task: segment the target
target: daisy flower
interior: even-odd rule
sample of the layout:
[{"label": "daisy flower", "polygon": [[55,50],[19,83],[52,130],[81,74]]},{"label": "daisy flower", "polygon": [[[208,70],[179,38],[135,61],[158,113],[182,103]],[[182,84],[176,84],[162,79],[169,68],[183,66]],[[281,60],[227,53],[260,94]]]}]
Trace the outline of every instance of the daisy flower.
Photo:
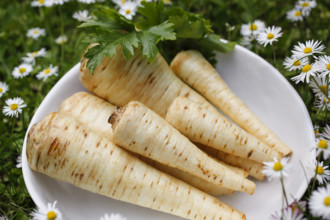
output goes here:
[{"label": "daisy flower", "polygon": [[271,179],[279,178],[282,176],[287,176],[290,168],[288,162],[289,158],[287,157],[283,157],[280,162],[275,158],[274,157],[274,161],[268,162],[263,162],[264,166],[262,173],[264,173],[268,178],[268,180],[273,180]]},{"label": "daisy flower", "polygon": [[276,211],[275,214],[271,215],[270,219],[273,220],[307,220],[304,217],[303,213],[299,212],[299,210],[297,209],[294,210],[289,207],[283,210],[283,217],[281,211]]},{"label": "daisy flower", "polygon": [[287,19],[294,22],[298,21],[302,21],[303,20],[302,11],[300,8],[295,8],[287,12]]},{"label": "daisy flower", "polygon": [[51,7],[53,4],[52,0],[35,0],[31,2],[31,6],[34,7],[40,7],[44,6],[47,7]]},{"label": "daisy flower", "polygon": [[38,75],[36,76],[38,80],[43,79],[44,81],[48,78],[53,75],[56,76],[57,76],[58,67],[57,66],[53,67],[51,64],[49,67],[45,69],[38,73]]},{"label": "daisy flower", "polygon": [[312,0],[299,0],[297,6],[301,9],[303,17],[304,16],[308,16],[310,13],[311,9],[316,7],[316,1]]},{"label": "daisy flower", "polygon": [[37,39],[41,36],[45,36],[46,34],[45,29],[39,28],[40,27],[37,27],[29,29],[27,33],[27,37],[28,37],[32,38],[36,40]]},{"label": "daisy flower", "polygon": [[253,42],[256,41],[256,36],[250,35],[245,35],[247,36],[243,36],[243,38],[240,43],[242,45],[249,49],[251,49],[253,45]]},{"label": "daisy flower", "polygon": [[102,220],[126,220],[126,218],[125,218],[119,214],[115,214],[111,213],[111,215],[106,214],[99,219]]},{"label": "daisy flower", "polygon": [[329,111],[330,109],[330,99],[323,96],[324,97],[316,97],[319,99],[317,99],[315,107],[321,109],[323,111],[327,108]]},{"label": "daisy flower", "polygon": [[319,138],[321,135],[319,128],[319,126],[318,125],[314,125],[314,133],[316,138]]},{"label": "daisy flower", "polygon": [[283,64],[287,70],[288,69],[289,71],[293,71],[297,70],[302,69],[302,67],[308,64],[308,59],[307,57],[303,58],[300,59],[294,56],[290,57],[286,57],[283,63]]},{"label": "daisy flower", "polygon": [[330,126],[328,125],[327,124],[324,128],[324,133],[323,131],[320,135],[324,138],[328,140],[330,140]]},{"label": "daisy flower", "polygon": [[323,77],[330,76],[330,56],[325,56],[325,55],[323,56],[319,56],[318,59],[315,64],[316,64],[317,67],[319,72],[320,72],[320,77]]},{"label": "daisy flower", "polygon": [[330,170],[327,169],[330,167],[326,166],[323,166],[323,161],[319,162],[319,163],[314,159],[310,161],[309,162],[306,167],[306,172],[308,179],[311,179],[315,177],[316,174],[316,180],[321,184],[326,183],[329,179],[330,181]]},{"label": "daisy flower", "polygon": [[312,76],[316,76],[317,69],[316,68],[314,64],[307,64],[303,66],[301,70],[302,70],[300,74],[296,76],[291,78],[296,84],[300,82],[305,82],[305,80],[308,84],[310,81],[310,77]]},{"label": "daisy flower", "polygon": [[328,140],[321,138],[316,140],[316,147],[315,145],[317,155],[318,155],[322,152],[323,152],[323,156],[325,160],[329,158],[330,156],[330,146],[329,148],[330,143],[329,140]]},{"label": "daisy flower", "polygon": [[264,30],[260,32],[257,38],[258,42],[266,47],[268,43],[269,44],[272,45],[273,42],[278,40],[278,38],[282,36],[281,29],[282,31],[281,27],[271,26],[273,27],[268,27]]},{"label": "daisy flower", "polygon": [[31,71],[32,73],[33,67],[32,69],[32,65],[25,63],[22,64],[17,67],[15,67],[12,73],[13,77],[17,79],[18,78],[22,78],[30,74]]},{"label": "daisy flower", "polygon": [[321,41],[308,40],[305,44],[299,42],[297,43],[299,44],[294,46],[293,54],[297,56],[298,57],[303,57],[315,54],[323,53],[322,52],[325,48]]},{"label": "daisy flower", "polygon": [[64,35],[59,36],[58,38],[56,38],[55,42],[58,44],[63,44],[67,42],[68,40],[66,36]]},{"label": "daisy flower", "polygon": [[120,7],[124,5],[126,2],[126,0],[112,0],[114,3]]},{"label": "daisy flower", "polygon": [[3,109],[3,114],[6,116],[12,117],[14,116],[18,117],[19,114],[22,113],[22,109],[26,107],[26,104],[24,104],[24,100],[19,97],[15,97],[17,98],[9,99],[8,99],[5,101],[6,105]]},{"label": "daisy flower", "polygon": [[0,96],[1,98],[3,94],[7,92],[9,88],[7,84],[4,82],[0,82]]},{"label": "daisy flower", "polygon": [[309,207],[312,214],[314,216],[320,217],[324,219],[330,219],[330,184],[326,184],[328,185],[325,187],[320,187],[312,192],[309,202]]},{"label": "daisy flower", "polygon": [[265,24],[264,22],[259,20],[255,20],[254,22],[247,24],[243,24],[241,27],[241,35],[245,36],[248,35],[252,35],[256,36],[262,31],[265,29]]},{"label": "daisy flower", "polygon": [[127,2],[121,6],[119,10],[119,13],[125,17],[127,18],[125,19],[131,20],[135,14],[137,9],[138,4],[134,2]]},{"label": "daisy flower", "polygon": [[95,0],[78,0],[78,2],[88,4],[94,3],[97,1]]},{"label": "daisy flower", "polygon": [[73,14],[73,18],[74,18],[81,22],[85,22],[90,19],[93,18],[87,14],[89,13],[88,10],[84,10],[82,11],[78,11]]},{"label": "daisy flower", "polygon": [[26,57],[22,57],[23,62],[25,63],[29,63],[33,65],[35,64],[35,58],[38,57],[45,57],[46,55],[46,49],[44,48],[42,48],[38,51],[36,51],[29,53],[28,52]]},{"label": "daisy flower", "polygon": [[163,1],[165,5],[169,5],[173,3],[172,2],[171,0],[165,0]]},{"label": "daisy flower", "polygon": [[57,202],[56,200],[53,204],[49,203],[48,202],[47,207],[40,207],[32,212],[31,215],[33,217],[32,220],[60,220],[62,219],[62,215],[60,211],[55,207]]},{"label": "daisy flower", "polygon": [[21,155],[17,157],[16,162],[17,162],[16,167],[18,168],[22,168],[22,156]]},{"label": "daisy flower", "polygon": [[329,95],[329,89],[326,82],[325,78],[312,77],[315,79],[310,82],[309,84],[316,96],[323,98],[327,98],[325,97]]}]

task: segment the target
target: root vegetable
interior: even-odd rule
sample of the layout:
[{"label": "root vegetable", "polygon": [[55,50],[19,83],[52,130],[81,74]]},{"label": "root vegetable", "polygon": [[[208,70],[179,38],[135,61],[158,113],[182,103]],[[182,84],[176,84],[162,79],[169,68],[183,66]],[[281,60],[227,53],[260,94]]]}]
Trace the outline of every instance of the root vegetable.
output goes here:
[{"label": "root vegetable", "polygon": [[203,144],[230,154],[262,163],[266,161],[272,161],[275,156],[278,160],[282,158],[282,154],[266,145],[250,134],[241,129],[221,115],[208,110],[202,107],[190,100],[184,97],[177,97],[168,109],[166,119],[169,122],[178,130],[192,141]]},{"label": "root vegetable", "polygon": [[292,151],[285,143],[280,140],[274,132],[270,129],[248,108],[246,104],[235,95],[208,61],[197,51],[183,51],[176,55],[176,56],[171,63],[171,68],[181,79],[194,88],[215,105],[223,112],[244,129],[255,136],[266,144],[282,153],[285,156],[291,153]]},{"label": "root vegetable", "polygon": [[115,113],[110,116],[109,121],[112,125],[113,131],[113,142],[124,148],[172,167],[177,168],[215,184],[229,189],[236,190],[252,194],[256,188],[254,183],[217,162],[208,156],[162,118],[154,112],[139,102],[133,101],[127,105],[117,109]]},{"label": "root vegetable", "polygon": [[68,115],[57,113],[53,113],[48,115],[41,121],[29,130],[27,142],[27,157],[29,165],[33,170],[40,172],[59,180],[67,182],[86,190],[97,193],[119,200],[124,201],[190,219],[245,219],[245,215],[238,211],[223,203],[219,200],[187,184],[157,170],[137,159],[115,145],[108,140],[88,129]]}]

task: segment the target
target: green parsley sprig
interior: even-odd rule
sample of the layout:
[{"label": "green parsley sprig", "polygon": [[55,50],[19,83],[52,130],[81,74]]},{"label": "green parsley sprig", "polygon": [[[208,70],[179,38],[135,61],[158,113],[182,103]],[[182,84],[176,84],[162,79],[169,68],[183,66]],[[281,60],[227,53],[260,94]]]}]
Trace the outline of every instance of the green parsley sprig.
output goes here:
[{"label": "green parsley sprig", "polygon": [[89,20],[78,27],[83,28],[88,28],[90,34],[82,41],[89,44],[96,43],[97,45],[88,49],[88,51],[83,56],[88,59],[87,67],[92,74],[101,62],[104,56],[111,57],[114,55],[117,45],[120,45],[126,60],[134,55],[134,48],[140,47],[143,55],[147,57],[150,62],[154,60],[159,51],[166,51],[164,44],[158,44],[159,42],[172,41],[182,42],[186,40],[191,41],[193,45],[199,45],[202,51],[214,51],[227,52],[233,50],[235,44],[232,42],[226,42],[220,41],[220,36],[214,33],[211,26],[210,21],[205,19],[197,14],[185,11],[181,8],[177,7],[165,7],[162,0],[157,2],[143,2],[141,7],[139,7],[135,22],[127,19],[115,10],[105,6],[98,6],[94,13],[95,19]]}]

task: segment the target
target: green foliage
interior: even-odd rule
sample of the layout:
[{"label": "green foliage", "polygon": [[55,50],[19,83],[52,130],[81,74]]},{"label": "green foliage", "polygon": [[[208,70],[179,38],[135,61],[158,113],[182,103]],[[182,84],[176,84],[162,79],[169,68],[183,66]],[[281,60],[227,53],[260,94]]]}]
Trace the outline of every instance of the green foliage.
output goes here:
[{"label": "green foliage", "polygon": [[96,18],[79,26],[82,28],[88,28],[91,33],[84,42],[99,44],[89,49],[84,56],[88,58],[87,67],[92,74],[95,69],[101,62],[104,56],[111,57],[115,52],[118,44],[122,50],[127,60],[134,55],[134,48],[141,46],[142,52],[148,59],[151,63],[155,59],[159,49],[166,54],[167,48],[161,46],[164,44],[156,45],[161,41],[173,41],[180,38],[185,39],[196,39],[195,44],[200,45],[202,50],[215,50],[225,52],[232,50],[234,43],[227,44],[219,40],[220,36],[214,34],[211,28],[210,21],[205,19],[198,14],[185,11],[181,8],[177,7],[169,8],[165,8],[163,2],[143,2],[141,7],[138,10],[139,15],[137,19],[137,22],[133,23],[112,9],[99,6],[94,13]]}]

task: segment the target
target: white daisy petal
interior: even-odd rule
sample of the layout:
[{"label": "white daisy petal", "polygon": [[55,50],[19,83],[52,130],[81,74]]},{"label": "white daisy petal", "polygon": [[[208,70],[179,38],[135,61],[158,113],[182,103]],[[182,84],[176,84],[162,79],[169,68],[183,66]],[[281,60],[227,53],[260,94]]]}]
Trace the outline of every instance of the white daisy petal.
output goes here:
[{"label": "white daisy petal", "polygon": [[319,135],[321,136],[325,139],[330,140],[330,126],[327,124],[324,128],[324,132],[323,132]]},{"label": "white daisy petal", "polygon": [[308,59],[307,57],[298,59],[300,58],[294,56],[290,57],[286,57],[283,63],[284,67],[290,71],[294,71],[297,70],[302,69],[302,67],[308,64]]},{"label": "white daisy petal", "polygon": [[273,179],[276,179],[281,177],[282,176],[284,177],[289,175],[290,166],[288,163],[289,158],[288,157],[284,157],[281,161],[279,161],[275,158],[274,157],[274,161],[268,162],[264,162],[264,167],[262,171],[267,177],[269,181]]},{"label": "white daisy petal", "polygon": [[241,35],[245,36],[250,35],[256,36],[265,29],[265,24],[264,22],[259,20],[255,20],[254,22],[247,24],[243,24],[241,27]]},{"label": "white daisy petal", "polygon": [[68,40],[66,36],[64,35],[59,36],[58,39],[57,37],[55,41],[56,43],[62,45],[60,44],[65,44]]},{"label": "white daisy petal", "polygon": [[125,17],[129,20],[131,20],[136,13],[138,5],[138,3],[132,2],[127,2],[121,6],[119,10],[119,14],[123,15]]},{"label": "white daisy petal", "polygon": [[306,172],[308,179],[311,179],[315,177],[316,174],[316,180],[321,184],[330,180],[330,171],[328,166],[324,166],[322,161],[318,163],[314,158],[313,160],[309,161],[306,167]]},{"label": "white daisy petal", "polygon": [[325,55],[323,56],[319,56],[317,62],[316,60],[316,64],[315,62],[317,68],[320,73],[320,77],[323,78],[325,78],[327,75],[329,78],[330,74],[330,56],[325,56]]},{"label": "white daisy petal", "polygon": [[53,67],[51,64],[49,67],[45,69],[38,73],[36,77],[37,77],[38,80],[43,79],[44,81],[49,78],[49,77],[55,75],[53,76],[57,76],[58,68],[57,66]]},{"label": "white daisy petal", "polygon": [[9,90],[9,86],[4,82],[0,82],[0,97],[3,97],[1,96]]},{"label": "white daisy petal", "polygon": [[311,9],[316,7],[316,5],[317,5],[315,0],[299,0],[297,4],[297,6],[301,9],[303,17],[304,16],[309,16]]},{"label": "white daisy petal", "polygon": [[43,6],[47,7],[51,7],[53,5],[53,1],[51,0],[34,0],[31,2],[31,6],[34,7],[43,7]]},{"label": "white daisy petal", "polygon": [[320,187],[312,192],[309,202],[309,206],[311,213],[314,217],[320,217],[326,220],[329,220],[330,218],[330,183],[329,185],[328,183],[326,187]]},{"label": "white daisy petal", "polygon": [[53,203],[49,203],[48,202],[47,207],[39,207],[31,213],[32,218],[33,216],[32,220],[50,220],[48,219],[57,220],[62,220],[62,214],[56,207],[57,200]]},{"label": "white daisy petal", "polygon": [[327,108],[329,111],[330,109],[330,99],[325,97],[326,96],[321,97],[320,96],[316,97],[317,99],[315,106],[317,108],[322,110],[323,111]]},{"label": "white daisy petal", "polygon": [[45,57],[46,55],[46,49],[44,48],[42,48],[38,51],[36,51],[29,53],[28,52],[26,57],[22,57],[22,59],[24,63],[28,63],[34,65],[35,63],[35,58],[40,57]]},{"label": "white daisy petal", "polygon": [[32,72],[33,68],[32,65],[25,63],[22,64],[17,67],[15,67],[12,73],[13,77],[17,79],[18,78],[22,78],[28,75]]},{"label": "white daisy petal", "polygon": [[5,116],[14,117],[14,116],[18,117],[19,114],[22,113],[22,109],[26,107],[26,104],[24,104],[24,100],[19,97],[18,97],[11,99],[7,99],[5,102],[6,104],[3,109],[3,113]]},{"label": "white daisy petal", "polygon": [[316,140],[315,146],[317,155],[318,155],[323,152],[323,156],[325,160],[329,158],[330,156],[330,141],[323,138],[320,138]]},{"label": "white daisy petal", "polygon": [[32,38],[36,40],[37,39],[41,36],[45,36],[46,34],[46,33],[45,29],[40,28],[36,27],[37,28],[33,28],[29,29],[27,33],[27,37],[28,37]]},{"label": "white daisy petal", "polygon": [[273,42],[278,40],[278,38],[282,36],[281,27],[271,26],[273,27],[268,27],[264,30],[260,32],[257,38],[258,42],[263,45],[266,46],[268,44],[272,45]]},{"label": "white daisy petal", "polygon": [[302,57],[309,56],[315,54],[320,54],[325,48],[321,41],[308,40],[305,44],[299,42],[297,43],[299,44],[294,46],[293,54],[298,57]]},{"label": "white daisy petal", "polygon": [[309,83],[310,81],[310,77],[312,76],[316,76],[317,70],[314,64],[305,64],[307,65],[303,66],[301,70],[302,70],[300,74],[296,76],[291,78],[296,84],[300,82],[305,82]]},{"label": "white daisy petal", "polygon": [[296,7],[296,8],[293,9],[287,12],[287,19],[294,22],[298,21],[302,21],[303,20],[302,11],[301,9]]},{"label": "white daisy petal", "polygon": [[99,219],[102,220],[126,220],[126,218],[125,218],[119,214],[110,213],[112,214],[110,215],[106,214]]},{"label": "white daisy petal", "polygon": [[[315,79],[310,81],[309,85],[312,89],[315,94],[315,96],[322,98],[325,98],[329,96],[329,92],[330,88],[328,88],[325,78],[313,77]],[[318,68],[316,67],[316,69],[320,69]]]},{"label": "white daisy petal", "polygon": [[17,157],[16,162],[17,163],[16,166],[18,168],[22,168],[22,156],[21,155]]},{"label": "white daisy petal", "polygon": [[74,18],[81,22],[86,22],[86,21],[91,19],[92,17],[93,16],[89,16],[88,13],[89,13],[88,10],[84,10],[82,11],[78,11],[73,14],[73,18]]},{"label": "white daisy petal", "polygon": [[[299,210],[297,209],[293,210],[292,208],[288,207],[283,210],[283,212],[282,211],[276,211],[275,214],[271,215],[269,219],[272,220],[307,220],[304,217],[303,213],[299,212]],[[283,217],[282,214],[282,212],[283,213]]]},{"label": "white daisy petal", "polygon": [[96,0],[78,0],[78,2],[88,4],[96,3]]}]

